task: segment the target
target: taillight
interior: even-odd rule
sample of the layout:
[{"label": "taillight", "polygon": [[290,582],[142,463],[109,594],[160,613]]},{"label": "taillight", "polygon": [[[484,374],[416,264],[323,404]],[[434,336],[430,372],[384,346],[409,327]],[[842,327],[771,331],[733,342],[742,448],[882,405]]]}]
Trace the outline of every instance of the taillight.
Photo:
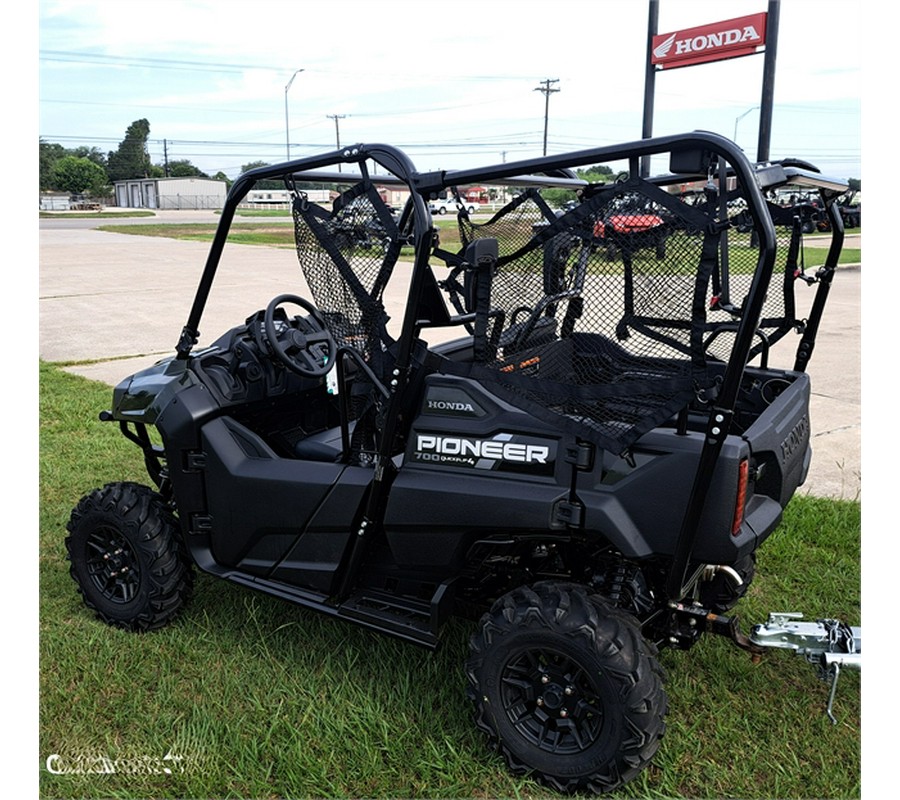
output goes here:
[{"label": "taillight", "polygon": [[749,476],[749,463],[747,459],[743,459],[739,464],[738,483],[731,534],[734,536],[739,533],[744,516],[745,505],[747,497],[748,482]]}]

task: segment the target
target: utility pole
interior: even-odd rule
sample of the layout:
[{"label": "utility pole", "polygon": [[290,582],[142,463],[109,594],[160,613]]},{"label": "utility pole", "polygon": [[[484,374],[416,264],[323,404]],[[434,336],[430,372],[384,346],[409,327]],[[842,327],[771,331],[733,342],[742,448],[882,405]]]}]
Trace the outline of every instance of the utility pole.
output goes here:
[{"label": "utility pole", "polygon": [[[332,115],[326,115],[328,118],[333,119],[335,123],[336,139],[336,146],[338,150],[340,150],[341,144],[340,140],[339,125],[339,120],[344,119],[347,115],[341,115],[336,114]],[[338,171],[341,172],[341,164],[342,163],[338,162]]]},{"label": "utility pole", "polygon": [[559,82],[559,79],[545,79],[540,87],[535,87],[534,91],[539,91],[543,93],[545,97],[544,131],[543,140],[543,155],[547,156],[548,121],[549,115],[549,100],[550,94],[560,92],[560,88],[551,88],[551,85]]}]

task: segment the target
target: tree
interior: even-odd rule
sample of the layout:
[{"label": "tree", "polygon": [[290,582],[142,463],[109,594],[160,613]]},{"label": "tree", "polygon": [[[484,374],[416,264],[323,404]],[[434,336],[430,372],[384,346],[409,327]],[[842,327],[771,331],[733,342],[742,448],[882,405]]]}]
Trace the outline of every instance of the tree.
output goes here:
[{"label": "tree", "polygon": [[168,161],[168,175],[172,177],[199,177],[206,178],[209,176],[194,165],[188,159]]},{"label": "tree", "polygon": [[103,168],[106,172],[107,162],[107,156],[96,147],[79,146],[73,149],[66,151],[66,154],[86,158]]},{"label": "tree", "polygon": [[53,186],[70,194],[80,194],[84,193],[93,195],[100,194],[106,184],[106,173],[103,168],[87,158],[68,155],[57,160],[51,169]]},{"label": "tree", "polygon": [[591,182],[609,182],[609,180],[614,174],[612,169],[606,165],[594,165],[589,167],[576,169],[576,173],[578,177]]},{"label": "tree", "polygon": [[150,123],[145,119],[133,121],[126,131],[125,137],[116,151],[110,152],[108,156],[108,175],[111,182],[136,178],[147,177],[151,169],[151,164],[147,148],[147,142],[150,130]]},{"label": "tree", "polygon": [[[109,183],[106,170],[106,157],[98,148],[84,146],[68,149],[57,143],[49,143],[40,138],[39,143],[39,191],[58,190],[76,194],[86,191],[97,193],[104,191]],[[58,163],[65,158],[72,158],[88,161],[98,169],[103,175],[80,163]],[[85,184],[80,188],[71,188],[80,184]]]},{"label": "tree", "polygon": [[229,189],[233,182],[224,172],[220,170],[213,177],[213,179],[218,180],[224,181]]},{"label": "tree", "polygon": [[[256,183],[256,188],[263,189],[285,189],[284,185],[281,181],[275,180],[263,180]],[[262,161],[255,161],[242,166],[241,171],[243,173],[253,169],[270,166],[269,163]]]},{"label": "tree", "polygon": [[67,155],[67,151],[61,145],[54,143],[48,143],[41,139],[39,141],[39,191],[46,191],[55,188],[53,181],[52,169],[55,163],[61,158]]},{"label": "tree", "polygon": [[541,195],[551,208],[561,209],[568,203],[576,200],[575,190],[559,188],[546,188],[541,191]]},{"label": "tree", "polygon": [[[579,168],[575,170],[577,177],[590,183],[610,183],[615,177],[612,169],[605,165],[594,165],[586,168]],[[568,203],[576,200],[577,196],[574,190],[568,189],[544,189],[541,194],[551,207],[562,208]]]}]

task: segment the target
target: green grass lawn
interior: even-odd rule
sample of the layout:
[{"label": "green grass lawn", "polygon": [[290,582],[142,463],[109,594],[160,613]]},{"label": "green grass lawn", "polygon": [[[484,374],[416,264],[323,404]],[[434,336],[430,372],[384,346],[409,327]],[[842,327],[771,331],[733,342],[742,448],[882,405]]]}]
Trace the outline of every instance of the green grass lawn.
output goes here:
[{"label": "green grass lawn", "polygon": [[[488,751],[471,721],[462,666],[473,625],[456,621],[449,626],[443,646],[435,655],[200,574],[187,611],[170,627],[151,634],[130,634],[104,626],[82,605],[68,571],[63,540],[70,510],[81,495],[109,481],[145,480],[140,453],[110,424],[97,421],[98,412],[110,406],[111,388],[41,364],[40,381],[40,797],[207,798],[346,797],[436,798],[553,797],[528,779],[510,777],[500,759]],[[670,704],[667,733],[653,765],[616,797],[849,798],[860,796],[860,675],[850,671],[842,676],[836,704],[837,726],[826,719],[827,686],[804,659],[775,651],[757,665],[724,639],[708,636],[689,652],[663,652]],[[760,551],[757,579],[737,609],[747,624],[764,621],[769,611],[803,611],[808,617],[835,616],[860,624],[860,505],[854,502],[836,502],[797,496],[789,506],[783,524]]]},{"label": "green grass lawn", "polygon": [[[279,221],[275,212],[259,212],[259,216],[272,217],[264,222],[237,222],[231,225],[228,239],[234,243],[294,247],[294,226],[289,219]],[[200,241],[212,241],[216,226],[209,223],[154,224],[102,226],[100,230],[131,235],[155,236]],[[749,252],[749,235],[736,234],[731,248],[735,272],[745,272],[755,267],[755,257]],[[437,219],[434,224],[440,234],[441,249],[454,252],[462,246],[456,219]],[[804,263],[808,270],[823,265],[828,251],[824,248],[810,246],[805,248]],[[861,259],[860,248],[843,248],[839,264],[859,264]],[[638,251],[635,257],[636,261],[656,265],[656,259],[651,248]],[[600,258],[597,262],[603,270],[621,268],[621,257],[608,265]],[[411,247],[403,247],[405,257],[412,257],[413,251]],[[683,268],[693,271],[697,265],[692,261]],[[677,247],[677,238],[686,234],[674,233],[673,240]],[[666,264],[666,268],[672,268],[668,262],[659,262]],[[691,245],[692,251],[700,245]]]}]

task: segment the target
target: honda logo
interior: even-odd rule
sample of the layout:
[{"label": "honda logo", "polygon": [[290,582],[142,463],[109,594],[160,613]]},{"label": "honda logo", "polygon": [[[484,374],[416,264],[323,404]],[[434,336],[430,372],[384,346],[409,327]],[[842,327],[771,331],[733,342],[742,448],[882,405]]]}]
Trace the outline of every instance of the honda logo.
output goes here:
[{"label": "honda logo", "polygon": [[767,14],[763,13],[661,35],[653,36],[651,63],[661,68],[679,67],[754,54],[765,44]]}]

